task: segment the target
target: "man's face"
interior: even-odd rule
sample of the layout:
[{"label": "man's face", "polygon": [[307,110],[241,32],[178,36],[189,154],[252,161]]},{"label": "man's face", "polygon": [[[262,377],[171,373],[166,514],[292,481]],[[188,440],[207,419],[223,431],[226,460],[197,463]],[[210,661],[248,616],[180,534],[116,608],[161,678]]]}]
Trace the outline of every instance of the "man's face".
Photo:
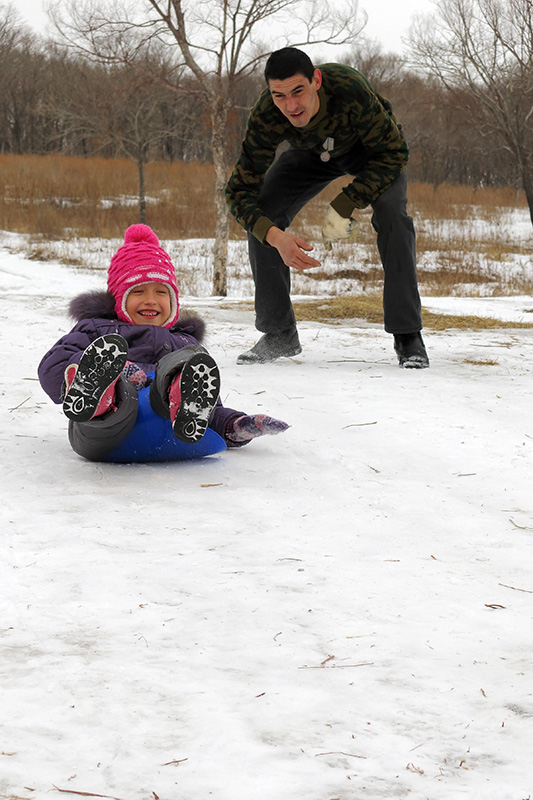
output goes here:
[{"label": "man's face", "polygon": [[318,112],[320,104],[318,92],[322,82],[322,76],[320,70],[316,69],[310,82],[302,73],[283,80],[269,80],[268,84],[274,104],[289,121],[294,126],[299,128],[307,125],[312,118]]}]

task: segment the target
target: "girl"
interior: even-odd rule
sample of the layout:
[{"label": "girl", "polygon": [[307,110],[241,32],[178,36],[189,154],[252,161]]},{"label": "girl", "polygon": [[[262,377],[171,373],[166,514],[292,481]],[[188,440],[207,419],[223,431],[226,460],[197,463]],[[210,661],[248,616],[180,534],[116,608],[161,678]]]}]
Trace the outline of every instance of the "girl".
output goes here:
[{"label": "girl", "polygon": [[157,450],[157,437],[162,429],[171,443],[160,452],[149,452],[147,460],[183,457],[184,448],[178,442],[194,445],[202,440],[208,428],[220,436],[228,447],[241,446],[259,436],[283,432],[289,427],[286,423],[264,415],[251,416],[223,406],[219,398],[220,378],[217,365],[201,344],[205,328],[200,318],[192,317],[179,321],[178,291],[174,266],[150,227],[137,223],[126,230],[123,245],[112,258],[108,273],[107,291],[84,293],[71,301],[69,311],[78,324],[46,353],[37,370],[42,387],[55,403],[61,403],[69,422],[69,440],[75,452],[91,461],[113,460],[113,455],[126,439],[134,454],[138,428],[138,416],[143,418],[145,440],[153,441],[152,450]]}]

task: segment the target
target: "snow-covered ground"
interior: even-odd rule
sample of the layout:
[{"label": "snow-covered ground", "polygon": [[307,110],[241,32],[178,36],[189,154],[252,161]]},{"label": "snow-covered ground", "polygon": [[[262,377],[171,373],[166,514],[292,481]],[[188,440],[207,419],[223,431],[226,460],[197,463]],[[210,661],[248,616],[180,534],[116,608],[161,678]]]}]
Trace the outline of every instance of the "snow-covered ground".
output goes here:
[{"label": "snow-covered ground", "polygon": [[[46,800],[61,794],[139,800],[360,800],[367,798],[525,800],[533,795],[533,594],[532,421],[533,329],[426,332],[431,369],[406,372],[398,369],[390,337],[375,325],[303,323],[300,327],[303,355],[264,366],[236,366],[236,355],[256,340],[251,311],[239,301],[184,297],[182,305],[203,315],[208,324],[207,345],[221,366],[224,403],[247,412],[265,411],[292,424],[287,433],[195,462],[135,465],[85,463],[69,449],[66,420],[38,386],[35,369],[43,353],[72,324],[65,315],[67,300],[80,291],[103,287],[103,275],[31,260],[5,250],[0,254],[1,418],[2,491],[0,553],[0,797]],[[524,321],[533,307],[532,298],[488,298],[465,310],[459,299],[433,298],[427,306],[443,311],[481,314],[480,304],[490,302],[490,316]]]}]

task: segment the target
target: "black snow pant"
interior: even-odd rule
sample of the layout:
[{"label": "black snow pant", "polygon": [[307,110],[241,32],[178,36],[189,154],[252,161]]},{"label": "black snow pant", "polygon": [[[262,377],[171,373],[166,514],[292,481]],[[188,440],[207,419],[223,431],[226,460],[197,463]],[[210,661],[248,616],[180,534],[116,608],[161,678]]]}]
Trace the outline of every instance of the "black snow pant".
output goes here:
[{"label": "black snow pant", "polygon": [[[100,461],[113,450],[131,433],[137,420],[138,402],[138,392],[132,383],[121,375],[115,386],[115,402],[116,410],[109,411],[104,414],[86,422],[69,421],[68,435],[72,449],[79,455],[91,461]],[[208,352],[200,345],[189,345],[181,349],[168,353],[157,364],[154,378],[150,386],[150,405],[158,416],[170,419],[168,396],[168,390],[173,379],[190,357],[198,352]]]},{"label": "black snow pant", "polygon": [[[412,219],[407,213],[407,179],[403,172],[372,205],[372,224],[377,234],[377,244],[384,272],[384,284],[383,301],[385,330],[390,333],[414,333],[422,329],[421,307],[416,274],[416,237]],[[365,165],[349,156],[333,158],[326,162],[310,151],[290,149],[280,155],[268,171],[258,197],[258,203],[265,215],[283,230],[287,228],[301,208],[333,180],[344,175],[356,175]],[[259,331],[273,333],[289,329],[296,323],[290,297],[291,283],[290,270],[283,262],[277,248],[261,244],[251,233],[248,240],[250,262],[255,285],[256,326]]]}]

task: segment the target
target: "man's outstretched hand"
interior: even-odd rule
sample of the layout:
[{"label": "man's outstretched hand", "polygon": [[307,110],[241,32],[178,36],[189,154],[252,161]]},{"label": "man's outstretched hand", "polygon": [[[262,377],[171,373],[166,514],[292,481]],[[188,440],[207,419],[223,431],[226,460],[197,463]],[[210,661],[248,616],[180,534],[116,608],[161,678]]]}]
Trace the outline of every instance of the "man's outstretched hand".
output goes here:
[{"label": "man's outstretched hand", "polygon": [[266,238],[266,242],[278,250],[285,265],[294,269],[303,270],[315,267],[320,266],[320,262],[308,255],[305,251],[310,251],[314,248],[310,243],[293,234],[284,231],[274,226],[269,229]]}]

